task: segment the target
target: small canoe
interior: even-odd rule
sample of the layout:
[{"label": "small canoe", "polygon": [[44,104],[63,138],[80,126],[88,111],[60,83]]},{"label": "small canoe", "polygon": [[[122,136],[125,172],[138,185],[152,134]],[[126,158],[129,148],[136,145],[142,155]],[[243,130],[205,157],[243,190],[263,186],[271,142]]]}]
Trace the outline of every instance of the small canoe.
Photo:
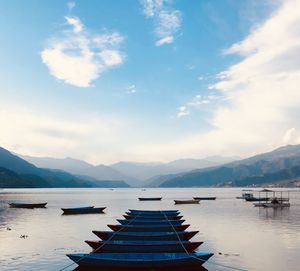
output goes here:
[{"label": "small canoe", "polygon": [[262,207],[267,208],[281,208],[290,207],[290,203],[286,203],[282,202],[280,203],[266,203],[262,204]]},{"label": "small canoe", "polygon": [[90,214],[99,213],[103,213],[103,212],[106,207],[97,207],[99,208],[91,207],[81,207],[77,208],[61,208],[61,211],[62,209],[64,215],[77,214]]},{"label": "small canoe", "polygon": [[188,252],[192,252],[198,248],[203,242],[194,242],[184,241],[180,243],[179,241],[124,241],[85,241],[89,246],[93,248],[93,253],[113,252],[114,253],[138,252],[143,253],[167,252],[171,253],[174,252],[184,252],[184,247]]},{"label": "small canoe", "polygon": [[138,197],[139,201],[158,201],[162,200],[162,197],[139,197],[139,199]]},{"label": "small canoe", "polygon": [[148,220],[133,220],[121,219],[117,219],[118,222],[122,225],[126,225],[130,224],[131,225],[171,225],[169,224],[176,225],[181,225],[186,220]]},{"label": "small canoe", "polygon": [[138,213],[126,212],[127,215],[135,216],[140,217],[140,216],[143,217],[162,217],[160,218],[168,217],[172,217],[176,216],[180,214],[179,212],[175,213]]},{"label": "small canoe", "polygon": [[129,212],[133,214],[137,213],[138,214],[176,214],[180,211],[176,210],[137,210],[129,209]]},{"label": "small canoe", "polygon": [[27,208],[31,209],[36,208],[45,208],[47,204],[48,203],[9,203],[9,206],[12,208]]},{"label": "small canoe", "polygon": [[261,201],[268,201],[271,199],[266,197],[263,198],[252,197],[248,198],[245,198],[245,200],[250,202]]},{"label": "small canoe", "polygon": [[107,226],[114,231],[131,232],[162,232],[175,231],[177,232],[186,230],[190,225],[189,224],[185,225],[171,226],[173,225],[152,225],[148,226],[142,225],[112,225],[108,224]]},{"label": "small canoe", "polygon": [[103,240],[135,240],[139,240],[143,241],[147,240],[158,241],[178,241],[178,237],[182,240],[189,240],[199,232],[200,231],[191,231],[171,232],[124,232],[102,231],[93,231],[94,234]]},{"label": "small canoe", "polygon": [[200,202],[200,200],[196,200],[194,199],[192,200],[174,200],[175,204],[199,204]]},{"label": "small canoe", "polygon": [[192,199],[197,200],[216,200],[216,197],[195,197]]},{"label": "small canoe", "polygon": [[88,267],[97,267],[102,269],[106,269],[117,268],[121,270],[127,269],[132,270],[141,269],[145,270],[158,269],[167,269],[181,267],[201,266],[206,261],[213,256],[213,253],[202,253],[198,252],[189,254],[185,253],[103,253],[81,254],[66,254],[70,259],[76,263],[81,266]]},{"label": "small canoe", "polygon": [[[142,220],[160,220],[165,221],[166,219],[166,217],[162,216],[147,216],[137,215],[139,216],[133,215],[123,215],[125,219],[130,220],[134,219],[135,221]],[[180,220],[184,217],[182,216],[169,216],[169,215],[167,216],[168,220]]]}]

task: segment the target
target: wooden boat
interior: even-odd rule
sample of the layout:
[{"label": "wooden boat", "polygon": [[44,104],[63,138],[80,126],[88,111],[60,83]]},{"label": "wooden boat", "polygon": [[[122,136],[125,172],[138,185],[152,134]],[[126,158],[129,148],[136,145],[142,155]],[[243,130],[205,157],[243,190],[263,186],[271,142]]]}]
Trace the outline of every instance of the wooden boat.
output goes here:
[{"label": "wooden boat", "polygon": [[[128,220],[130,220],[134,219],[135,221],[142,220],[166,220],[166,217],[162,216],[150,216],[134,215],[123,215],[124,218]],[[169,215],[167,216],[168,220],[180,220],[184,217],[182,216],[169,216]]]},{"label": "wooden boat", "polygon": [[175,204],[199,204],[200,200],[196,200],[195,199],[191,200],[174,200]]},{"label": "wooden boat", "polygon": [[269,208],[281,208],[290,207],[290,203],[288,202],[281,202],[275,203],[269,202],[271,203],[264,203],[263,202],[262,207]]},{"label": "wooden boat", "polygon": [[143,241],[147,240],[158,241],[178,241],[178,237],[181,240],[189,240],[199,232],[200,231],[183,231],[177,232],[177,233],[173,231],[169,232],[127,232],[99,231],[93,231],[94,234],[103,240],[133,240],[139,240]]},{"label": "wooden boat", "polygon": [[199,201],[204,200],[216,200],[216,197],[195,197],[192,199],[197,200],[201,200]]},{"label": "wooden boat", "polygon": [[179,267],[183,267],[200,266],[212,256],[213,256],[213,253],[202,253],[198,252],[189,254],[185,253],[103,253],[81,254],[67,254],[68,257],[76,263],[81,266],[93,267],[97,267],[103,269],[118,268],[121,270],[128,269],[132,270],[141,269],[147,270],[156,269],[167,269]]},{"label": "wooden boat", "polygon": [[136,220],[130,219],[132,220],[124,219],[117,219],[118,222],[123,225],[129,225],[127,224],[134,225],[171,225],[169,224],[176,225],[180,225],[186,220],[148,220],[150,219],[142,220]]},{"label": "wooden boat", "polygon": [[270,200],[270,198],[266,197],[248,197],[250,198],[245,198],[246,201],[250,202],[261,201],[265,201],[265,202]]},{"label": "wooden boat", "polygon": [[138,199],[141,201],[159,201],[163,198],[161,197],[139,197]]},{"label": "wooden boat", "polygon": [[127,241],[122,240],[118,241],[84,241],[94,249],[93,253],[108,252],[120,253],[137,252],[144,253],[167,252],[171,253],[174,252],[184,252],[183,246],[188,252],[192,252],[198,248],[203,242],[194,242],[184,241],[180,243],[179,241]]},{"label": "wooden boat", "polygon": [[180,214],[179,212],[175,213],[138,213],[126,212],[127,216],[128,215],[139,217],[158,217],[162,218],[167,217],[172,217],[176,216]]},{"label": "wooden boat", "polygon": [[92,206],[88,207],[84,207],[74,208],[61,208],[61,211],[62,209],[64,215],[77,214],[88,214],[99,213],[103,213],[103,212],[106,207],[100,207],[96,208]]},{"label": "wooden boat", "polygon": [[47,204],[48,203],[9,203],[9,206],[12,208],[26,208],[30,209],[37,208],[45,208]]},{"label": "wooden boat", "polygon": [[175,214],[179,212],[179,210],[139,210],[129,209],[130,214],[131,213],[146,214]]},{"label": "wooden boat", "polygon": [[114,231],[131,232],[162,232],[175,231],[177,232],[186,230],[190,225],[189,224],[185,225],[174,225],[176,226],[170,225],[148,225],[150,226],[144,225],[112,225],[108,224],[107,226]]}]

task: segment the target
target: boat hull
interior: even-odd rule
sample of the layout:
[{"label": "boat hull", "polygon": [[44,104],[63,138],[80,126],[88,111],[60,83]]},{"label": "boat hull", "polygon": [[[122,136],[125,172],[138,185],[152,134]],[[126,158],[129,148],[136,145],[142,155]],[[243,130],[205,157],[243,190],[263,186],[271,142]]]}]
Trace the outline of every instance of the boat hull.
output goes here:
[{"label": "boat hull", "polygon": [[176,226],[170,225],[152,225],[148,226],[142,225],[112,225],[108,224],[107,226],[114,231],[131,232],[159,232],[178,231],[183,231],[187,229],[190,225],[189,224],[185,225],[180,225]]},{"label": "boat hull", "polygon": [[216,200],[216,197],[195,197],[192,199],[197,200]]},{"label": "boat hull", "polygon": [[260,198],[252,197],[250,198],[245,198],[245,200],[249,202],[262,201],[268,201],[271,199],[269,198]]},{"label": "boat hull", "polygon": [[166,252],[170,253],[175,252],[184,252],[184,247],[187,252],[192,252],[198,248],[203,242],[192,242],[184,241],[181,243],[177,241],[109,241],[105,242],[101,241],[84,241],[94,249],[93,253],[98,253],[102,252],[111,253],[127,253],[131,252],[140,253],[145,253]]},{"label": "boat hull", "polygon": [[200,202],[200,200],[194,200],[196,199],[192,200],[174,200],[175,204],[199,204]]},{"label": "boat hull", "polygon": [[181,225],[186,220],[148,220],[138,220],[130,219],[132,220],[124,219],[117,219],[118,222],[122,225],[126,225],[130,224],[131,225],[162,225],[160,226],[167,225],[171,225],[169,224],[176,225]]},{"label": "boat hull", "polygon": [[178,239],[187,241],[189,240],[199,232],[200,231],[185,231],[176,233],[174,232],[123,232],[101,231],[93,231],[94,234],[103,240],[133,240],[131,241],[138,240],[143,241],[147,240],[154,241],[178,241]]},{"label": "boat hull", "polygon": [[99,213],[103,213],[103,212],[106,207],[92,208],[86,207],[82,207],[84,208],[61,208],[63,212],[64,215],[81,214],[90,214]]},{"label": "boat hull", "polygon": [[158,197],[154,198],[156,197],[150,198],[144,198],[140,197],[139,199],[138,197],[139,201],[158,201],[162,200],[162,197]]},{"label": "boat hull", "polygon": [[129,209],[129,212],[133,214],[133,213],[140,214],[147,214],[151,215],[152,214],[176,214],[180,211],[176,210],[141,210]]},{"label": "boat hull", "polygon": [[109,268],[132,269],[145,269],[150,270],[154,268],[167,269],[179,267],[194,266],[200,266],[206,261],[214,254],[210,253],[194,253],[190,254],[182,253],[153,253],[149,254],[145,253],[95,253],[91,254],[67,254],[68,257],[80,266],[101,267],[101,269]]},{"label": "boat hull", "polygon": [[123,215],[127,220],[131,220],[134,219],[135,221],[140,220],[157,220],[166,221],[166,217],[168,218],[167,220],[180,220],[184,217],[182,216],[166,216],[146,216],[138,215],[140,216],[134,215]]},{"label": "boat hull", "polygon": [[38,208],[46,208],[47,203],[37,203],[33,204],[21,203],[9,203],[9,206],[12,208],[25,208],[29,209]]}]

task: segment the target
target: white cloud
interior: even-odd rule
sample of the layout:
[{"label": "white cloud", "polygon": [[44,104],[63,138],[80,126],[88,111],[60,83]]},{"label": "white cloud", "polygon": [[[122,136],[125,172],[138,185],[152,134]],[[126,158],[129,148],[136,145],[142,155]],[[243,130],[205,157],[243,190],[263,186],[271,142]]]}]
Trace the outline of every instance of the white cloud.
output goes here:
[{"label": "white cloud", "polygon": [[[299,120],[300,110],[300,8],[300,0],[283,1],[282,6],[263,23],[254,29],[250,35],[240,42],[233,45],[226,52],[243,55],[243,59],[222,72],[218,77],[218,81],[210,87],[220,92],[223,100],[215,109],[210,123],[213,128],[208,131],[186,137],[179,140],[157,144],[139,146],[138,152],[147,152],[148,157],[155,157],[159,153],[161,158],[167,160],[171,158],[188,157],[198,157],[217,154],[247,156],[270,150],[281,145],[300,143],[300,124]],[[201,100],[196,100],[194,104],[200,104],[204,101],[201,96]],[[189,107],[185,104],[185,110]]]},{"label": "white cloud", "polygon": [[74,33],[78,33],[82,31],[83,31],[83,25],[81,21],[79,21],[81,20],[75,17],[71,17],[65,16],[65,18],[68,24],[72,26],[73,26],[73,31]]},{"label": "white cloud", "polygon": [[174,34],[180,29],[182,20],[182,16],[180,10],[174,10],[171,6],[171,1],[167,0],[143,0],[142,2],[144,14],[149,18],[151,18],[154,20],[155,28],[155,34],[158,39],[156,42],[156,46],[160,46],[165,44],[174,43]]},{"label": "white cloud", "polygon": [[127,91],[125,91],[129,94],[132,94],[137,92],[136,87],[133,83],[132,85],[131,85],[127,87]]},{"label": "white cloud", "polygon": [[178,109],[177,113],[177,117],[180,118],[186,116],[187,116],[191,113],[190,112],[186,106],[180,106]]},{"label": "white cloud", "polygon": [[62,31],[59,35],[53,37],[48,43],[46,47],[41,53],[42,60],[47,66],[51,74],[56,78],[66,83],[79,87],[87,87],[91,86],[91,82],[96,79],[105,71],[124,62],[125,58],[123,54],[119,50],[119,46],[122,42],[123,38],[120,34],[116,32],[97,34],[92,34],[87,31],[78,17],[65,17],[67,24],[73,27],[72,31],[66,30]]},{"label": "white cloud", "polygon": [[76,4],[75,2],[68,2],[67,5],[69,11],[71,11],[75,8]]},{"label": "white cloud", "polygon": [[166,44],[173,43],[174,39],[174,37],[172,36],[168,36],[166,37],[165,37],[156,41],[155,45],[158,46],[160,46]]}]

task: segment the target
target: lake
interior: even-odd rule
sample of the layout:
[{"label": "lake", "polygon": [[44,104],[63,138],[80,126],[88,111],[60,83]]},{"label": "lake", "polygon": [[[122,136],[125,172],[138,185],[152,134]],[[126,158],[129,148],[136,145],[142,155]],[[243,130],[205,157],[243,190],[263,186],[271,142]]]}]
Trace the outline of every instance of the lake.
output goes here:
[{"label": "lake", "polygon": [[[300,193],[296,190],[290,194],[292,207],[283,209],[267,209],[253,207],[252,203],[236,199],[242,192],[240,188],[180,188],[152,189],[124,188],[115,190],[104,189],[0,189],[0,271],[13,270],[60,270],[72,262],[64,255],[68,253],[90,252],[91,250],[84,240],[97,240],[97,237],[92,234],[92,230],[108,230],[107,224],[114,224],[116,218],[121,218],[125,211],[129,209],[179,209],[187,223],[191,224],[189,230],[197,230],[201,232],[191,240],[205,241],[198,250],[216,253],[204,266],[208,271],[233,270],[221,266],[225,265],[245,270],[283,271],[299,271],[300,261]],[[97,214],[66,216],[62,216],[61,207],[75,207],[88,205],[103,206],[107,207],[105,214]],[[196,196],[217,196],[217,201],[203,201],[198,205],[174,205],[173,199],[187,199]],[[8,208],[8,202],[49,202],[46,209],[18,209]],[[137,198],[141,197],[163,196],[163,200],[158,202],[139,202]],[[75,270],[75,265],[65,270]],[[27,238],[20,238],[21,235],[27,235]]]}]

